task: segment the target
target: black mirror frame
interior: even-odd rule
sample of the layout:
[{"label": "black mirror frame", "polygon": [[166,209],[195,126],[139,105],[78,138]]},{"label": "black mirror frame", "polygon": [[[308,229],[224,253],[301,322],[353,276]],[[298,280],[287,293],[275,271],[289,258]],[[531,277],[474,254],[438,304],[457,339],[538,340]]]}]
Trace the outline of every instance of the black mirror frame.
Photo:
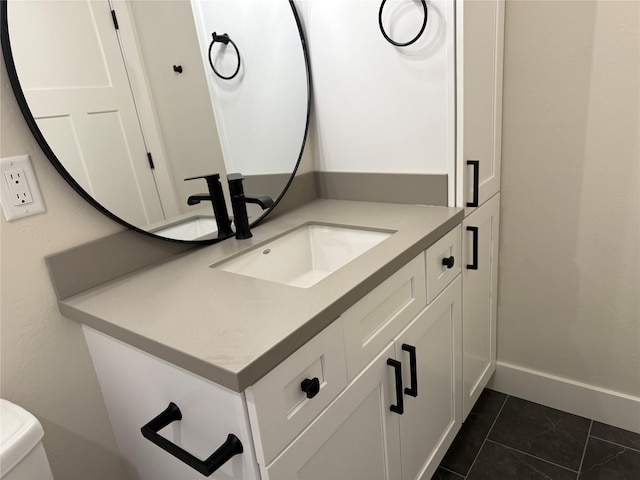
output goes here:
[{"label": "black mirror frame", "polygon": [[[18,78],[11,47],[7,17],[7,0],[0,0],[0,42],[5,65],[14,94],[24,118],[34,137],[44,153],[57,171],[78,194],[101,213],[127,228],[148,236],[171,242],[204,245],[213,244],[234,236],[234,234],[227,237],[202,240],[180,240],[161,236],[146,231],[127,222],[104,207],[79,185],[71,175],[64,167],[46,141],[31,113]],[[307,110],[304,133],[297,161],[288,181],[272,207],[266,211],[249,226],[254,227],[266,217],[278,204],[292,183],[300,163],[306,143],[309,128],[311,99],[311,78],[309,57],[307,44],[302,24],[298,13],[292,0],[288,0],[299,32],[305,64],[307,83]]]}]

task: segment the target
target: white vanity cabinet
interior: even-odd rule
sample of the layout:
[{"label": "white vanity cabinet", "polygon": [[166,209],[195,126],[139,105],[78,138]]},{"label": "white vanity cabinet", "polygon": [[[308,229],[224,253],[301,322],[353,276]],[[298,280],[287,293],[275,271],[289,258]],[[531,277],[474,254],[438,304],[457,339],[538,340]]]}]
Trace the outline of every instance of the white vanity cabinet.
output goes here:
[{"label": "white vanity cabinet", "polygon": [[[263,479],[361,478],[365,479],[407,479],[430,478],[462,424],[461,363],[462,329],[460,261],[460,227],[457,227],[386,280],[342,315],[339,320],[343,327],[349,386],[271,463],[261,463]],[[427,305],[427,290],[433,298]]]},{"label": "white vanity cabinet", "polygon": [[332,479],[351,478],[374,479],[430,479],[462,423],[462,408],[460,391],[461,373],[460,351],[461,345],[461,280],[458,276],[434,302],[420,312],[398,336],[359,373],[342,394],[280,455],[269,465],[261,468],[263,479]]},{"label": "white vanity cabinet", "polygon": [[159,435],[200,460],[208,457],[233,433],[242,443],[244,452],[232,456],[209,478],[228,479],[328,479],[349,478],[376,479],[430,479],[462,424],[462,260],[461,244],[462,228],[460,224],[381,283],[244,392],[234,392],[85,326],[85,333],[121,455],[132,469],[134,479],[201,479],[203,475],[143,436],[140,428],[173,403],[181,409],[182,417],[158,431]]}]

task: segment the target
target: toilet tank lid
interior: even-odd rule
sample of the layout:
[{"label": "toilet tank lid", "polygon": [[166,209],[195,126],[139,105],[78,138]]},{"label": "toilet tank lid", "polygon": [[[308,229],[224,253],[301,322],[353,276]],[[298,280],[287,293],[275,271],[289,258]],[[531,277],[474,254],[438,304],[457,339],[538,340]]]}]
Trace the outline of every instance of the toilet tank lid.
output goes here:
[{"label": "toilet tank lid", "polygon": [[0,478],[4,477],[8,472],[28,454],[43,439],[43,430],[39,421],[29,412],[5,399],[0,399]]}]

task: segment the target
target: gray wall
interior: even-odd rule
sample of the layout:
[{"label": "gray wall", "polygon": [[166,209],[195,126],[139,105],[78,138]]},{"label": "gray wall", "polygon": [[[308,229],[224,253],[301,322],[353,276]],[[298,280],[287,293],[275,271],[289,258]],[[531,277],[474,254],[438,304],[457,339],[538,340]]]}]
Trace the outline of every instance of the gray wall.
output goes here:
[{"label": "gray wall", "polygon": [[121,227],[100,214],[76,194],[50,165],[33,138],[19,110],[9,83],[5,66],[0,64],[1,110],[0,155],[4,157],[27,153],[31,156],[36,175],[48,212],[7,223],[2,214],[0,233],[1,364],[1,396],[30,410],[42,422],[45,433],[44,444],[56,479],[100,479],[109,480],[126,478],[117,452],[106,410],[80,326],[59,314],[54,293],[44,262],[44,256],[72,246],[120,231]]},{"label": "gray wall", "polygon": [[640,2],[635,1],[507,1],[506,14],[503,126],[502,201],[498,327],[498,356],[500,361],[640,397],[640,137]]}]

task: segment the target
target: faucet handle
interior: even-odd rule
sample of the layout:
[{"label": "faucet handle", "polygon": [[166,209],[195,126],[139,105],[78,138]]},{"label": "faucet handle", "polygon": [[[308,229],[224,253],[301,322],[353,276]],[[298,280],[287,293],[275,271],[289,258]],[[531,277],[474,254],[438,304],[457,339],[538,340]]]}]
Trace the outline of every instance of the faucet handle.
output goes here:
[{"label": "faucet handle", "polygon": [[231,173],[227,175],[227,179],[230,183],[235,182],[241,182],[243,181],[245,177],[240,173]]},{"label": "faucet handle", "polygon": [[232,197],[236,196],[240,196],[244,195],[244,191],[243,184],[244,176],[239,173],[232,173],[227,175],[227,178],[229,186],[230,194]]},{"label": "faucet handle", "polygon": [[183,180],[186,181],[201,179],[205,179],[208,183],[211,180],[215,181],[220,179],[220,175],[219,173],[215,173],[213,174],[205,175],[186,178]]}]

